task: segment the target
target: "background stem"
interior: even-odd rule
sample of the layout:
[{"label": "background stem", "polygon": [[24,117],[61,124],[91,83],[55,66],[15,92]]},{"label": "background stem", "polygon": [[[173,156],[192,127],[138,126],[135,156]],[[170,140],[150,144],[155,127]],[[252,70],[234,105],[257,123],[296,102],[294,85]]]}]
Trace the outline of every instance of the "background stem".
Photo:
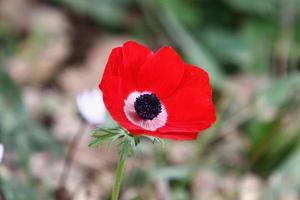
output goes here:
[{"label": "background stem", "polygon": [[64,188],[65,186],[71,170],[71,166],[72,166],[74,155],[75,157],[77,147],[80,140],[83,135],[84,129],[85,131],[86,124],[81,120],[79,127],[77,132],[72,139],[69,145],[69,148],[65,157],[63,165],[63,169],[59,179],[58,186],[58,188]]}]

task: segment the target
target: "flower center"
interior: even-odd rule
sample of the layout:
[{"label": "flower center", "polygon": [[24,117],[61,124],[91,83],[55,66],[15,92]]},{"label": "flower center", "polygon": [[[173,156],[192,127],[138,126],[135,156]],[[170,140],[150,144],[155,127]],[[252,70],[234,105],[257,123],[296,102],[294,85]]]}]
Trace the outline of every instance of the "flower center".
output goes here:
[{"label": "flower center", "polygon": [[134,104],[134,107],[137,114],[143,119],[147,120],[151,120],[153,119],[161,113],[162,109],[161,103],[160,102],[158,98],[155,94],[151,93],[152,94],[143,94],[136,98],[136,100]]}]

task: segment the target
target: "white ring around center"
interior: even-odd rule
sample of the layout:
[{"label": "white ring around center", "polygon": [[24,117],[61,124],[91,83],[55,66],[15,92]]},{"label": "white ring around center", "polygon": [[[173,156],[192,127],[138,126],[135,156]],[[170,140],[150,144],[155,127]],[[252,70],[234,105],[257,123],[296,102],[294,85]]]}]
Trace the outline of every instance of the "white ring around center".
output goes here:
[{"label": "white ring around center", "polygon": [[141,118],[136,112],[134,105],[135,102],[138,97],[144,94],[151,94],[151,92],[140,92],[134,91],[128,95],[127,99],[124,100],[124,112],[128,120],[135,125],[136,125],[146,130],[150,131],[154,131],[162,127],[166,124],[168,115],[164,105],[162,103],[161,105],[162,109],[161,111],[154,119],[150,120],[151,119],[147,120]]}]

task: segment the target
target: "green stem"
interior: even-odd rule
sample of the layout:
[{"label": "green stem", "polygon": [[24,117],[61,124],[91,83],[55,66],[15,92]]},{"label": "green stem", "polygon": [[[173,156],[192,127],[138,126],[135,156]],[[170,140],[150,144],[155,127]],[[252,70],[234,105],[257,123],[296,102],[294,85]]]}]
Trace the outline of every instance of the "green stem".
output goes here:
[{"label": "green stem", "polygon": [[122,156],[120,156],[120,158],[116,173],[116,176],[113,188],[112,196],[112,200],[118,200],[120,188],[124,172],[125,168],[126,159],[127,157],[127,153],[126,153]]}]

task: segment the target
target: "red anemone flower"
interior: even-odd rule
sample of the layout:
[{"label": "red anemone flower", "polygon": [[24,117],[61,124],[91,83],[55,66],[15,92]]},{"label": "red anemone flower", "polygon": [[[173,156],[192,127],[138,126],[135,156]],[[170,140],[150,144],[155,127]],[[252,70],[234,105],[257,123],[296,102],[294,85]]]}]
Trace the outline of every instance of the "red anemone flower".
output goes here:
[{"label": "red anemone flower", "polygon": [[189,140],[196,139],[199,132],[211,126],[216,120],[211,88],[208,75],[204,70],[190,64],[186,64],[175,51],[171,46],[163,47],[154,53],[146,47],[133,41],[128,41],[121,47],[117,47],[113,49],[110,55],[101,81],[99,86],[103,93],[104,102],[109,112],[116,121],[134,135],[148,135],[163,138],[179,140]]}]

